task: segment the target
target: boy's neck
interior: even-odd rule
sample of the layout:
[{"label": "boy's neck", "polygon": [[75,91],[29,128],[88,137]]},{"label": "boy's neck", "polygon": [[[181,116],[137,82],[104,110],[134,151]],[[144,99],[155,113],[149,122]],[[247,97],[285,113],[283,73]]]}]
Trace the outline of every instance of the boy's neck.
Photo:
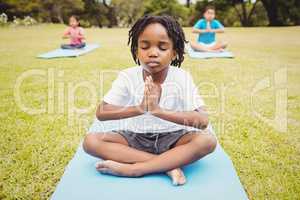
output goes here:
[{"label": "boy's neck", "polygon": [[156,73],[150,74],[152,73],[150,73],[144,69],[143,70],[143,75],[144,81],[146,77],[150,75],[151,75],[154,83],[157,83],[162,84],[165,80],[167,76],[168,72],[170,66],[169,66],[164,69]]}]

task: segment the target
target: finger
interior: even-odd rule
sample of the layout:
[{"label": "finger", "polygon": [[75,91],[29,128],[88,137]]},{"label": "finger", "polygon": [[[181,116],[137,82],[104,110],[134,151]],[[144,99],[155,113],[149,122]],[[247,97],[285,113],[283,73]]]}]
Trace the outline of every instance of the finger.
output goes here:
[{"label": "finger", "polygon": [[146,94],[145,97],[145,102],[146,104],[145,111],[148,112],[148,94]]},{"label": "finger", "polygon": [[150,81],[148,87],[150,91],[152,90],[153,86]]},{"label": "finger", "polygon": [[150,82],[153,82],[153,80],[152,76],[149,76]]},{"label": "finger", "polygon": [[147,76],[146,79],[149,83],[150,81],[150,77],[152,76]]},{"label": "finger", "polygon": [[149,82],[152,83],[153,83],[153,79],[152,76],[149,76]]},{"label": "finger", "polygon": [[149,95],[150,91],[148,87],[146,89],[146,95]]},{"label": "finger", "polygon": [[148,88],[149,88],[149,81],[147,77],[146,76],[145,83],[145,89]]},{"label": "finger", "polygon": [[153,87],[150,81],[150,79],[147,83],[146,87],[149,89],[149,93],[151,91]]},{"label": "finger", "polygon": [[150,85],[151,89],[154,88],[155,88],[155,86],[154,82],[151,82]]},{"label": "finger", "polygon": [[145,89],[146,95],[148,95],[150,91],[149,86],[149,84],[147,84],[146,86],[145,84]]},{"label": "finger", "polygon": [[153,79],[150,75],[149,82],[150,86],[151,84],[151,88],[153,88],[154,84]]}]

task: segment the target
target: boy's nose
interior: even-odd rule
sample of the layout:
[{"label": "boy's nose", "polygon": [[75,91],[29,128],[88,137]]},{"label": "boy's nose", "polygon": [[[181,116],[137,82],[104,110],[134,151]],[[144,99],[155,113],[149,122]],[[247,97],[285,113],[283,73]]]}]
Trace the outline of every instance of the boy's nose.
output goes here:
[{"label": "boy's nose", "polygon": [[157,57],[158,55],[158,50],[155,48],[151,48],[149,51],[148,56],[151,57]]}]

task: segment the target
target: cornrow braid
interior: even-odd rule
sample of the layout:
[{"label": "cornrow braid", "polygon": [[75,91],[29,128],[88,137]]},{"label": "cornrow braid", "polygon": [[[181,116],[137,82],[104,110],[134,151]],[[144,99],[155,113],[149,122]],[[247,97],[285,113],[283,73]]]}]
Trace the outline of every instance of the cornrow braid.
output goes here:
[{"label": "cornrow braid", "polygon": [[138,39],[141,33],[143,32],[147,25],[155,23],[158,23],[162,25],[166,30],[168,35],[171,39],[173,43],[173,48],[176,52],[176,57],[173,61],[172,59],[171,65],[175,66],[180,67],[184,59],[184,49],[186,41],[184,33],[180,25],[173,17],[166,15],[161,16],[157,16],[145,15],[145,16],[137,20],[130,30],[129,33],[128,45],[130,45],[131,49],[131,53],[133,58],[135,62],[136,63],[140,65],[140,63],[137,57],[138,43]]}]

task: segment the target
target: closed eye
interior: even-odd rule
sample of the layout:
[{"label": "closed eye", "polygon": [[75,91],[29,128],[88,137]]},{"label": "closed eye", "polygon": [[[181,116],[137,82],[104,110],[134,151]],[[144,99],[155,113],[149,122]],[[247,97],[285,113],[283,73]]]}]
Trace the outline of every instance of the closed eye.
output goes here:
[{"label": "closed eye", "polygon": [[142,49],[146,49],[150,47],[150,45],[148,41],[140,41],[140,42],[138,46]]},{"label": "closed eye", "polygon": [[150,47],[148,46],[141,46],[140,48],[144,50],[148,49]]},{"label": "closed eye", "polygon": [[168,48],[164,46],[160,46],[159,49],[163,51],[169,50],[168,49]]},{"label": "closed eye", "polygon": [[163,50],[164,51],[169,49],[170,43],[168,42],[163,41],[159,42],[159,49]]}]

